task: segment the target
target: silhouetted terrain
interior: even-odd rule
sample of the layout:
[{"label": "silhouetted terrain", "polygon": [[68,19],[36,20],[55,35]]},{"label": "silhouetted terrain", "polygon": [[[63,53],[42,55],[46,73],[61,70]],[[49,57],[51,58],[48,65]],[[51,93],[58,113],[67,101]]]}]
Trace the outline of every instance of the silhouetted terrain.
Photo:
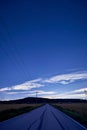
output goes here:
[{"label": "silhouetted terrain", "polygon": [[87,102],[86,100],[78,99],[52,99],[42,98],[28,97],[26,98],[14,100],[4,101],[0,101],[0,104],[9,104],[7,103],[11,104],[15,104],[13,103],[17,104],[21,104],[28,103],[26,104],[39,103],[83,103]]}]

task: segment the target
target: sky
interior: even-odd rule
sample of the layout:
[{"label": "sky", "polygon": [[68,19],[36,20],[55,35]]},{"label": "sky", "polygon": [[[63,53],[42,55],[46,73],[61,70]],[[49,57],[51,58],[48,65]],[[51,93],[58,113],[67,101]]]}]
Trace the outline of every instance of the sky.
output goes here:
[{"label": "sky", "polygon": [[37,96],[47,98],[75,98],[84,99],[86,98],[87,84],[87,1],[85,0],[34,0],[30,1],[26,0],[4,0],[0,2],[0,100],[9,100],[22,98],[27,97],[35,97],[37,92],[38,92]]}]

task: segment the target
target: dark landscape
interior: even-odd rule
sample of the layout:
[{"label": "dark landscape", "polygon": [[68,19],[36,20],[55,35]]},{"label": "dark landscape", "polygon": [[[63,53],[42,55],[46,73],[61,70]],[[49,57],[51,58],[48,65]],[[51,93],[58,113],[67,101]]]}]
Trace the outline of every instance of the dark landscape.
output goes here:
[{"label": "dark landscape", "polygon": [[74,119],[81,123],[82,124],[87,127],[87,100],[77,99],[54,99],[40,98],[28,97],[26,98],[21,99],[6,101],[0,101],[0,120],[1,122],[5,120],[9,119],[16,116],[30,111],[34,109],[44,105],[45,104],[50,104],[56,108],[62,111],[73,118]]}]

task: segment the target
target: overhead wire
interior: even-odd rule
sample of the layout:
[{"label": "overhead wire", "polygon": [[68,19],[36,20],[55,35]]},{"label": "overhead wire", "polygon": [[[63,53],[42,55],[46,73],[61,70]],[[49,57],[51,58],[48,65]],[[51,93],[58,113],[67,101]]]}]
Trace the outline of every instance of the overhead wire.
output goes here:
[{"label": "overhead wire", "polygon": [[25,78],[26,77],[27,80],[29,78],[29,74],[28,74],[26,70],[25,72],[25,66],[24,68],[25,65],[23,60],[17,50],[13,44],[12,45],[12,46],[8,44],[10,43],[6,42],[10,40],[11,43],[13,40],[10,32],[9,31],[8,24],[7,26],[5,19],[4,21],[3,17],[0,16],[1,25],[2,25],[6,35],[7,35],[7,38],[3,36],[4,34],[2,36],[3,39],[2,39],[4,43],[5,44],[4,45],[8,46],[9,49],[5,49],[5,46],[4,48],[3,44],[1,44],[2,48],[7,55],[8,56],[9,56],[12,62],[15,62],[13,63],[17,66],[15,67],[18,68],[23,72],[20,73],[24,74]]}]

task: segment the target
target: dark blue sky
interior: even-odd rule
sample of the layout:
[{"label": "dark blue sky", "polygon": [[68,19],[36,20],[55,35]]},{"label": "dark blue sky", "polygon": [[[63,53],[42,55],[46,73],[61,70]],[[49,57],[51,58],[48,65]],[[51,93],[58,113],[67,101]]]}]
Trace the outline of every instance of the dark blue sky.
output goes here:
[{"label": "dark blue sky", "polygon": [[[35,79],[42,78],[46,78],[58,75],[74,72],[86,71],[87,69],[87,1],[85,0],[56,0],[58,1],[52,0],[41,0],[43,1],[38,0],[34,0],[30,1],[26,0],[14,0],[16,1],[10,0],[2,0],[4,1],[0,1],[0,88],[11,87],[20,84],[24,83],[25,81],[29,81]],[[44,87],[44,90],[48,89],[46,88]]]}]

